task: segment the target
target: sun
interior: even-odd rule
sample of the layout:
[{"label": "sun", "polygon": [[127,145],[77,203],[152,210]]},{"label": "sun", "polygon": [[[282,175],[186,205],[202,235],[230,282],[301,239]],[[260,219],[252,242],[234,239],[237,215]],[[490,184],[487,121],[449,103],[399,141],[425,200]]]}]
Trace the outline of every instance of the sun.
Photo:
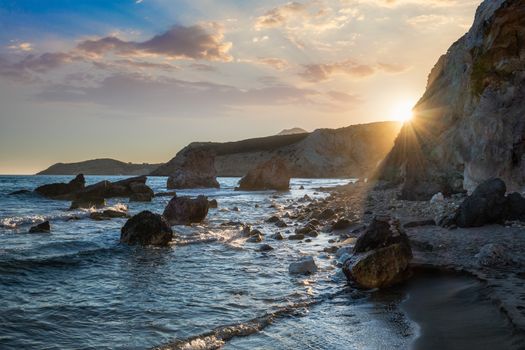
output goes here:
[{"label": "sun", "polygon": [[413,111],[412,111],[414,104],[412,101],[404,101],[397,104],[392,111],[391,118],[398,121],[405,123],[411,120],[413,116]]}]

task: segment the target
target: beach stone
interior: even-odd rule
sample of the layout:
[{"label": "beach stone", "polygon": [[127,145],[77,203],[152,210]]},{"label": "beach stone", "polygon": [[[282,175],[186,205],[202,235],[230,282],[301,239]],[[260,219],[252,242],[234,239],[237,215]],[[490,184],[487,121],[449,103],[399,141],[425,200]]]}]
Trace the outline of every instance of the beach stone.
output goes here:
[{"label": "beach stone", "polygon": [[269,237],[275,240],[284,240],[285,237],[284,237],[282,233],[278,232],[279,233],[276,233]]},{"label": "beach stone", "polygon": [[130,196],[130,201],[143,202],[150,202],[154,196],[154,193],[152,189],[148,186],[143,183],[136,182],[129,184],[129,187],[132,192]]},{"label": "beach stone", "polygon": [[318,269],[314,259],[312,256],[305,256],[307,257],[303,257],[297,261],[290,264],[289,267],[289,273],[292,274],[311,274],[317,272]]},{"label": "beach stone", "polygon": [[354,281],[362,287],[370,289],[379,288],[386,288],[391,286],[404,280],[407,275],[407,271],[412,255],[410,247],[402,243],[396,243],[385,247],[373,250],[360,254],[355,254],[348,259],[343,265],[343,271],[348,280]]},{"label": "beach stone", "polygon": [[513,258],[509,253],[509,248],[504,245],[500,244],[487,244],[481,248],[479,252],[476,256],[479,265],[485,267],[502,267],[512,265],[515,263]]},{"label": "beach stone", "polygon": [[251,170],[239,181],[239,185],[236,190],[254,191],[261,190],[275,190],[284,191],[289,190],[289,186],[291,175],[285,160],[278,158],[273,158],[260,164]]},{"label": "beach stone", "polygon": [[288,226],[284,220],[280,219],[276,222],[275,221],[275,226],[280,227],[278,228],[283,228]]},{"label": "beach stone", "polygon": [[525,198],[521,194],[514,192],[507,196],[507,210],[506,220],[514,220],[525,221]]},{"label": "beach stone", "polygon": [[69,210],[98,208],[96,209],[102,208],[106,206],[106,202],[104,198],[94,198],[92,199],[81,199],[73,200],[70,206]]},{"label": "beach stone", "polygon": [[337,220],[332,226],[331,229],[334,230],[342,230],[347,228],[351,226],[351,221],[345,218]]},{"label": "beach stone", "polygon": [[266,220],[266,222],[271,223],[275,223],[279,221],[281,219],[277,216],[272,216]]},{"label": "beach stone", "polygon": [[176,192],[174,191],[165,191],[167,192],[163,192],[155,193],[154,196],[157,197],[172,197],[176,196]]},{"label": "beach stone", "polygon": [[268,244],[261,244],[258,249],[258,251],[263,252],[270,251],[274,249],[273,247]]},{"label": "beach stone", "polygon": [[410,248],[409,240],[405,232],[401,229],[399,221],[389,216],[376,216],[372,221],[368,228],[360,235],[356,241],[354,248],[354,253],[362,253],[397,243],[402,243]]},{"label": "beach stone", "polygon": [[218,203],[216,199],[213,199],[208,201],[209,205],[209,208],[218,208]]},{"label": "beach stone", "polygon": [[318,216],[318,219],[323,220],[327,220],[333,218],[335,214],[334,210],[328,208],[328,209],[323,210]]},{"label": "beach stone", "polygon": [[317,237],[319,236],[319,232],[315,230],[312,230],[305,234],[305,236],[312,237]]},{"label": "beach stone", "polygon": [[455,222],[458,227],[478,227],[493,223],[503,223],[505,219],[507,210],[505,192],[506,194],[506,187],[505,182],[498,178],[494,178],[484,182],[477,187],[472,194],[465,199],[458,209],[455,216]]},{"label": "beach stone", "polygon": [[109,209],[99,212],[92,212],[89,217],[93,220],[101,221],[104,220],[109,220],[113,218],[127,218],[130,216],[125,212],[116,210]]},{"label": "beach stone", "polygon": [[263,236],[261,234],[257,233],[258,234],[251,235],[246,241],[246,242],[251,243],[257,243],[262,242],[263,238]]},{"label": "beach stone", "polygon": [[120,242],[131,245],[138,244],[144,246],[148,245],[161,246],[167,246],[173,237],[173,232],[169,224],[165,218],[159,214],[155,214],[149,211],[143,211],[128,220],[122,228],[121,231]]},{"label": "beach stone", "polygon": [[44,222],[39,224],[31,227],[29,231],[29,233],[50,233],[51,229],[49,220]]},{"label": "beach stone", "polygon": [[289,240],[302,240],[306,237],[302,234],[293,234],[288,237]]},{"label": "beach stone", "polygon": [[163,215],[168,221],[170,225],[188,225],[192,223],[201,223],[206,217],[209,209],[209,205],[207,197],[201,195],[194,199],[189,197],[175,197],[170,200],[165,209]]},{"label": "beach stone", "polygon": [[54,199],[72,199],[76,193],[84,189],[85,187],[85,179],[83,174],[79,174],[72,180],[68,183],[57,183],[49,184],[37,187],[34,191],[43,196]]}]

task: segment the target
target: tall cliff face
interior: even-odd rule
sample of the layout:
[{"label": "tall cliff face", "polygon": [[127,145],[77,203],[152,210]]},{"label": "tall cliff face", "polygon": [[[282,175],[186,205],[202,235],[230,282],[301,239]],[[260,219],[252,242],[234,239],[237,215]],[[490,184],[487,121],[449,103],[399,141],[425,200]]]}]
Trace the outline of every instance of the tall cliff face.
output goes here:
[{"label": "tall cliff face", "polygon": [[[333,177],[361,177],[370,175],[392,147],[400,126],[398,122],[382,122],[352,126],[338,129],[320,129],[311,133],[292,135],[277,136],[226,143],[192,143],[186,148],[194,148],[205,147],[216,154],[215,165],[218,176],[243,176],[251,169],[259,164],[276,156],[285,160],[293,177],[310,177],[314,178]],[[169,175],[167,171],[169,167],[165,166],[156,170],[152,175]],[[167,164],[176,164],[176,157]]]},{"label": "tall cliff face", "polygon": [[525,0],[486,0],[478,8],[473,26],[468,33],[459,40],[440,58],[430,74],[426,91],[414,109],[414,118],[411,123],[405,124],[396,140],[395,145],[382,166],[378,177],[395,182],[404,183],[402,196],[407,199],[426,199],[436,192],[455,192],[464,189],[470,191],[479,183],[489,178],[497,176],[505,180],[509,188],[514,190],[521,189],[525,184]]}]

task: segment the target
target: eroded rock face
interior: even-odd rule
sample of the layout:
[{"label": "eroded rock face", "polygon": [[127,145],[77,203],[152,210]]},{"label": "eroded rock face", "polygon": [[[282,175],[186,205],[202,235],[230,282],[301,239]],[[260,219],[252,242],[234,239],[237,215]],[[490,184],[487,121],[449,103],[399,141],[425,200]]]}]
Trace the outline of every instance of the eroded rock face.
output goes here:
[{"label": "eroded rock face", "polygon": [[478,227],[493,223],[503,223],[507,215],[507,198],[505,197],[506,189],[505,183],[500,179],[491,179],[478,186],[471,196],[467,197],[460,206],[456,215],[456,224],[460,227]]},{"label": "eroded rock face", "polygon": [[166,218],[170,225],[188,225],[192,223],[197,223],[201,222],[206,218],[209,208],[209,203],[207,197],[203,196],[199,196],[195,199],[188,197],[175,197],[170,200],[164,211],[163,216]]},{"label": "eroded rock face", "polygon": [[167,174],[169,177],[167,181],[167,189],[202,188],[220,188],[219,184],[216,179],[217,174],[215,168],[215,153],[211,150],[205,147],[199,148],[195,148],[190,145],[182,150],[171,160],[166,164],[155,171],[153,174]]},{"label": "eroded rock face", "polygon": [[68,183],[56,183],[44,185],[39,187],[35,189],[35,193],[36,192],[43,196],[54,199],[70,199],[74,197],[77,192],[82,191],[85,187],[85,180],[83,174],[79,174],[72,180]]},{"label": "eroded rock face", "polygon": [[361,286],[365,288],[386,288],[404,280],[408,273],[407,269],[412,258],[412,252],[407,235],[402,231],[399,221],[387,216],[383,217],[376,217],[366,231],[357,239],[353,252],[354,254],[345,261],[343,265],[343,271],[348,279],[354,281]]},{"label": "eroded rock face", "polygon": [[412,122],[405,125],[397,139],[380,172],[380,177],[396,183],[404,183],[402,199],[427,200],[439,191],[446,195],[464,190],[473,191],[477,185],[490,178],[498,177],[504,180],[510,190],[520,190],[525,184],[525,103],[525,46],[522,41],[525,36],[525,7],[522,0],[485,0],[478,9],[473,26],[467,34],[455,43],[439,60],[429,76],[426,92],[414,109],[415,116]]},{"label": "eroded rock face", "polygon": [[287,164],[282,158],[274,158],[270,160],[262,163],[255,168],[249,171],[239,182],[238,190],[254,191],[261,190],[275,190],[284,191],[289,190],[290,174]]},{"label": "eroded rock face", "polygon": [[167,246],[173,237],[172,229],[164,217],[158,214],[155,214],[149,211],[143,211],[128,220],[121,230],[120,242],[131,245],[136,245],[136,244],[145,246],[149,245],[160,246]]}]

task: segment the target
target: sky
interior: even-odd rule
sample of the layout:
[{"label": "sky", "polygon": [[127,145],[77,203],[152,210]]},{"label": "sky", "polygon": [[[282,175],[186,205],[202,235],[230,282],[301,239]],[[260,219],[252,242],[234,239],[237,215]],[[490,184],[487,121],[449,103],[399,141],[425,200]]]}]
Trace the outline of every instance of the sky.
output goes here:
[{"label": "sky", "polygon": [[56,162],[70,162],[107,157],[129,162],[165,162],[192,141],[230,141],[276,134],[284,128],[300,127],[309,131],[401,118],[424,92],[428,74],[437,60],[471,26],[479,0],[347,0],[277,1],[233,0],[0,0],[0,174],[19,174],[34,173]]}]

